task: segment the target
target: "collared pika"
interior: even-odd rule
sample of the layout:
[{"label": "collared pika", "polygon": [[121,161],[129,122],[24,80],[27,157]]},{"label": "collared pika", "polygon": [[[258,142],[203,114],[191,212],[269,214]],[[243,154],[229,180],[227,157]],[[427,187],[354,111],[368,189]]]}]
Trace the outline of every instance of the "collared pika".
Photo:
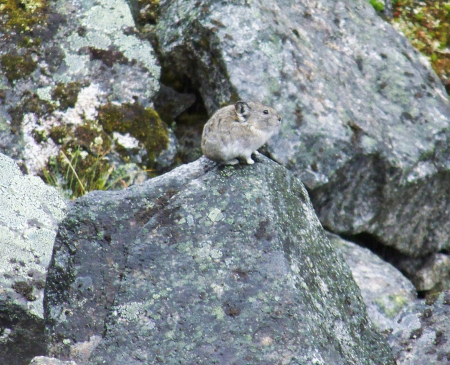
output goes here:
[{"label": "collared pika", "polygon": [[257,150],[273,136],[278,133],[281,125],[281,116],[272,108],[257,102],[247,102],[239,101],[234,105],[230,105],[217,110],[204,126],[201,145],[203,154],[209,159],[216,162],[233,165],[239,163],[238,157],[245,160],[247,164],[253,164],[254,162],[251,157],[252,153],[258,153]]}]

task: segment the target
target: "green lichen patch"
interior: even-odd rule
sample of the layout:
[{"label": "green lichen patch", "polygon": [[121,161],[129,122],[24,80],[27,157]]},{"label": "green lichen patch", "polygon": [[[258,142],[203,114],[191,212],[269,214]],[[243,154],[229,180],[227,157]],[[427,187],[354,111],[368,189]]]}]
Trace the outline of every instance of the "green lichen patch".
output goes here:
[{"label": "green lichen patch", "polygon": [[82,88],[89,85],[87,85],[77,81],[64,84],[66,83],[58,83],[53,91],[52,95],[52,99],[59,102],[59,109],[63,110],[67,110],[69,108],[73,108],[77,101],[78,95]]},{"label": "green lichen patch", "polygon": [[47,6],[48,8],[47,0],[4,0],[0,5],[0,15],[7,30],[8,29],[14,29],[20,31],[30,31],[37,24],[44,24],[47,18],[46,14]]},{"label": "green lichen patch", "polygon": [[98,108],[98,113],[97,122],[103,127],[104,131],[110,134],[117,132],[124,134],[128,133],[142,144],[146,150],[148,155],[148,160],[147,167],[152,168],[155,159],[158,154],[168,147],[169,140],[168,133],[169,133],[167,125],[161,120],[157,112],[150,108],[145,108],[137,102],[133,103],[125,103],[121,105],[116,105],[109,103]]},{"label": "green lichen patch", "polygon": [[433,68],[443,82],[448,92],[450,92],[450,54],[449,50],[450,44],[450,2],[439,0],[435,0],[420,2],[409,0],[399,0],[394,2],[394,17],[393,21],[417,49],[426,56],[428,57]]},{"label": "green lichen patch", "polygon": [[37,69],[37,63],[32,58],[30,54],[19,55],[15,51],[1,56],[1,67],[7,78],[10,83],[16,80],[24,78],[28,76]]}]

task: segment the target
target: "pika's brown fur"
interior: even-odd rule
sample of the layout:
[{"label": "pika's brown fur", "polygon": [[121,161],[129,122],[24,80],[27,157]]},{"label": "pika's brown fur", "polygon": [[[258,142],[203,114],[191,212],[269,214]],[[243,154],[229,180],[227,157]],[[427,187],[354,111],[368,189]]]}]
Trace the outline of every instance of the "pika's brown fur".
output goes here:
[{"label": "pika's brown fur", "polygon": [[281,125],[281,116],[272,108],[257,102],[247,102],[239,101],[234,105],[230,105],[217,110],[204,126],[201,145],[203,154],[209,159],[224,164],[236,164],[241,159],[245,160],[247,164],[253,164],[254,162],[251,157],[252,153],[258,153],[257,149],[261,147],[269,138],[278,133]]}]

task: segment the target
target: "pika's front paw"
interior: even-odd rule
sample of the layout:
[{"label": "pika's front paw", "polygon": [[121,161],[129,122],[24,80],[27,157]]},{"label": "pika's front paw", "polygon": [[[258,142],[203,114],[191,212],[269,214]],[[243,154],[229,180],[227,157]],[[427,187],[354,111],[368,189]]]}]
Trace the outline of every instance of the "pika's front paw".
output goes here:
[{"label": "pika's front paw", "polygon": [[253,158],[249,157],[246,159],[246,163],[249,164],[254,164],[255,163],[254,160],[251,159]]}]

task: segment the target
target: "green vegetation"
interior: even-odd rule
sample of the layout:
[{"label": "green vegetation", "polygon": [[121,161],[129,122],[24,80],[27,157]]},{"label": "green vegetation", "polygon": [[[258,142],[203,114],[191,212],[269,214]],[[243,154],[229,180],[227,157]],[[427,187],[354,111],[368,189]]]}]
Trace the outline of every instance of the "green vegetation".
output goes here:
[{"label": "green vegetation", "polygon": [[381,12],[384,11],[385,6],[384,2],[376,0],[369,0],[370,2],[370,3],[377,12]]},{"label": "green vegetation", "polygon": [[159,17],[159,0],[138,0],[138,4],[140,11],[139,18],[138,16],[137,23],[141,25],[150,24],[155,25]]},{"label": "green vegetation", "polygon": [[62,83],[58,83],[54,90],[52,94],[52,99],[59,101],[59,109],[63,110],[67,110],[69,107],[72,108],[74,107],[77,101],[78,95],[82,88],[89,85],[85,85],[79,82],[71,82],[66,84]]},{"label": "green vegetation", "polygon": [[106,133],[118,132],[123,134],[128,133],[139,141],[146,149],[148,156],[147,167],[151,169],[153,166],[154,160],[159,153],[168,147],[169,140],[168,133],[169,133],[167,125],[161,120],[157,112],[150,108],[145,108],[137,102],[133,103],[125,103],[119,106],[109,103],[99,108],[98,113],[97,121],[103,128]]},{"label": "green vegetation", "polygon": [[49,137],[58,145],[60,145],[60,151],[59,156],[51,158],[46,167],[42,170],[40,175],[44,181],[52,185],[58,186],[64,190],[69,190],[70,198],[75,198],[85,194],[86,192],[94,190],[104,190],[110,187],[109,177],[114,168],[109,163],[105,156],[111,151],[111,143],[110,139],[102,129],[96,126],[91,121],[73,128],[61,125],[53,127],[49,133]]},{"label": "green vegetation", "polygon": [[20,32],[29,31],[37,24],[44,24],[47,18],[46,14],[47,4],[47,0],[3,0],[0,5],[0,17],[2,18],[2,22],[7,29],[14,29]]},{"label": "green vegetation", "polygon": [[33,61],[33,60],[30,54],[20,55],[15,52],[12,52],[7,54],[2,55],[1,60],[1,66],[9,82],[13,82],[14,81],[25,77],[29,75],[36,70],[37,66],[37,62]]},{"label": "green vegetation", "polygon": [[411,0],[398,0],[394,2],[394,17],[393,22],[405,35],[417,49],[429,59],[433,68],[443,82],[448,92],[450,92],[450,54],[449,50],[450,42],[450,2],[446,1],[433,0],[418,2]]},{"label": "green vegetation", "polygon": [[[71,198],[79,197],[92,190],[103,190],[126,187],[131,183],[132,177],[127,169],[116,169],[106,156],[112,151],[118,152],[124,163],[129,161],[128,151],[122,145],[113,142],[113,132],[127,133],[136,138],[147,151],[148,158],[144,163],[144,169],[135,172],[152,172],[155,157],[163,150],[168,147],[168,128],[153,109],[142,107],[138,102],[119,105],[108,103],[98,108],[98,115],[95,121],[88,121],[75,127],[60,125],[54,126],[49,133],[36,132],[35,141],[41,141],[50,138],[60,147],[60,155],[52,158],[41,172],[40,176],[48,183],[69,192]],[[58,90],[53,94],[66,96],[67,85],[60,85]],[[78,93],[78,85],[72,85],[69,90],[76,89],[74,95]]]}]

